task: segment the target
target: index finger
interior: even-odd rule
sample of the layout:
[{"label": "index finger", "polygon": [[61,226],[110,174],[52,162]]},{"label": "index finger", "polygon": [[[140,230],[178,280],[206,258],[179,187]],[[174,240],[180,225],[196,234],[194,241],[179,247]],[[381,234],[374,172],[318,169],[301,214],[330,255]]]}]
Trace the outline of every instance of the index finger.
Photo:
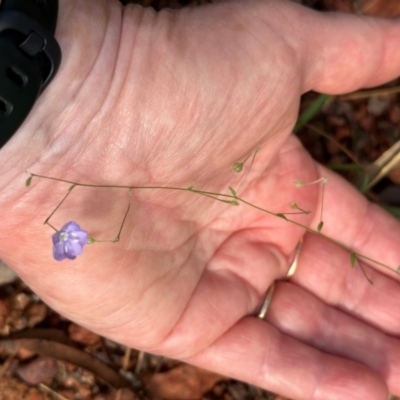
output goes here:
[{"label": "index finger", "polygon": [[[394,277],[398,276],[397,269],[400,265],[400,249],[398,242],[400,235],[400,222],[390,215],[380,207],[370,202],[351,185],[332,171],[320,166],[320,175],[328,178],[328,183],[325,191],[323,208],[324,212],[323,218],[324,222],[323,233],[347,246],[356,253],[369,258],[357,257],[384,273]],[[371,262],[368,258],[376,260],[378,263]],[[379,264],[384,264],[390,268],[386,268]],[[315,220],[314,225],[319,224]]]},{"label": "index finger", "polygon": [[[329,178],[325,193],[323,233],[359,253],[392,267],[394,272],[375,263],[366,261],[359,255],[352,269],[351,251],[341,249],[336,245],[317,235],[306,234],[299,260],[299,265],[292,281],[302,286],[328,304],[338,307],[392,335],[398,335],[400,331],[400,321],[398,317],[398,310],[400,306],[400,285],[396,267],[400,261],[400,249],[398,245],[400,230],[400,223],[395,219],[377,206],[370,203],[359,193],[340,177],[320,166],[321,174]],[[373,281],[371,286],[363,272]],[[317,226],[319,220],[314,220],[312,227]],[[316,212],[316,219],[320,214]]]}]

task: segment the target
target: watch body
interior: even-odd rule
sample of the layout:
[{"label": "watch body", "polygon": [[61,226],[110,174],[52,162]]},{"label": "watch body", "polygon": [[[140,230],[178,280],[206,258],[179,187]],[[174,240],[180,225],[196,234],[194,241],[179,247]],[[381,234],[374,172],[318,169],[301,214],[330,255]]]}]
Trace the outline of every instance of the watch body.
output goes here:
[{"label": "watch body", "polygon": [[0,147],[4,145],[20,126],[31,110],[36,100],[52,79],[58,70],[61,60],[61,50],[54,36],[58,11],[58,0],[2,0],[0,7]]}]

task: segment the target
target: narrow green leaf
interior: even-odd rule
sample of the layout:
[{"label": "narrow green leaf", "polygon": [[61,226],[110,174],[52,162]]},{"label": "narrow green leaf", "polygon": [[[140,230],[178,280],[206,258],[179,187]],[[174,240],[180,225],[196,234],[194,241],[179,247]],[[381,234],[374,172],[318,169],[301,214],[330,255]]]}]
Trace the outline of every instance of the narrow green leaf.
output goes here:
[{"label": "narrow green leaf", "polygon": [[367,191],[370,181],[370,179],[368,175],[365,175],[362,182],[360,187],[359,189],[361,193],[365,193]]},{"label": "narrow green leaf", "polygon": [[96,242],[96,239],[95,239],[91,237],[89,237],[87,241],[87,244],[92,244]]},{"label": "narrow green leaf", "polygon": [[32,178],[32,177],[31,175],[26,181],[25,183],[28,188],[31,184]]},{"label": "narrow green leaf", "polygon": [[320,221],[319,225],[318,223],[318,228],[317,229],[318,233],[321,232],[323,225],[324,224],[323,221]]},{"label": "narrow green leaf", "polygon": [[287,217],[282,213],[278,213],[277,215],[276,213],[276,216],[283,219],[287,221]]},{"label": "narrow green leaf", "polygon": [[192,191],[194,187],[195,186],[191,186],[187,188],[187,190]]},{"label": "narrow green leaf", "polygon": [[74,189],[76,185],[74,184],[70,186],[68,190],[69,192],[73,190]]},{"label": "narrow green leaf", "polygon": [[234,197],[237,197],[237,194],[235,190],[231,187],[229,187],[230,192],[231,192]]},{"label": "narrow green leaf", "polygon": [[357,256],[356,253],[352,252],[350,257],[351,267],[354,268],[356,260],[357,260]]},{"label": "narrow green leaf", "polygon": [[240,205],[239,204],[239,202],[235,200],[224,200],[216,197],[208,196],[206,196],[212,198],[219,201],[220,202],[231,205],[236,206]]},{"label": "narrow green leaf", "polygon": [[331,96],[324,94],[320,94],[312,104],[303,111],[299,117],[295,126],[293,130],[294,133],[296,133],[308,122],[319,112],[325,103]]}]

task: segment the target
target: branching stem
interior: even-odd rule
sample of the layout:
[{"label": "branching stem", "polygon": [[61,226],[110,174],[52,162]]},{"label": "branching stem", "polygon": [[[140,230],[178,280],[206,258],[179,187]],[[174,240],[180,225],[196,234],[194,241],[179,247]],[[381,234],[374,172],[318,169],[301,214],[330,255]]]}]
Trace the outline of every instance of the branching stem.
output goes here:
[{"label": "branching stem", "polygon": [[[71,193],[73,189],[78,185],[74,184],[73,184],[68,191],[64,197],[61,201],[52,212],[46,219],[44,222],[45,226],[47,224],[57,231],[52,225],[48,222],[55,213],[61,206],[65,201]],[[31,175],[32,177],[37,175],[31,174]]]},{"label": "branching stem", "polygon": [[[257,146],[255,150],[254,151],[252,159],[249,167],[244,178],[240,184],[237,190],[238,193],[246,181],[253,165],[256,156],[261,147]],[[250,156],[249,154],[243,162],[243,164],[245,163]]]},{"label": "branching stem", "polygon": [[[195,189],[192,187],[186,188],[167,186],[155,186],[101,185],[80,183],[58,178],[46,176],[28,172],[31,177],[41,178],[70,184],[71,186],[68,192],[46,220],[45,223],[57,231],[49,222],[50,219],[65,201],[74,188],[78,186],[92,188],[104,188],[129,189],[129,200],[128,207],[126,211],[120,228],[116,238],[107,242],[118,242],[124,225],[131,206],[131,194],[132,190],[143,190],[147,189],[156,190],[154,189],[162,190],[188,192],[207,197],[225,203],[232,205],[236,205],[243,204],[267,214],[283,219],[288,222],[303,229],[307,232],[318,235],[333,244],[341,248],[350,254],[357,258],[361,258],[365,260],[380,266],[398,274],[400,274],[398,270],[367,256],[354,252],[351,248],[324,234],[320,230],[316,230],[296,221],[286,217],[287,215],[300,214],[307,214],[310,212],[299,209],[301,212],[283,213],[276,213],[255,204],[249,202],[243,198],[237,196],[236,192],[230,194],[211,192]],[[358,263],[368,282],[373,283],[367,276],[362,266]],[[326,182],[326,178],[322,178],[323,188]],[[102,241],[93,239],[94,242],[100,242]],[[321,222],[322,220],[322,208],[321,210]]]}]

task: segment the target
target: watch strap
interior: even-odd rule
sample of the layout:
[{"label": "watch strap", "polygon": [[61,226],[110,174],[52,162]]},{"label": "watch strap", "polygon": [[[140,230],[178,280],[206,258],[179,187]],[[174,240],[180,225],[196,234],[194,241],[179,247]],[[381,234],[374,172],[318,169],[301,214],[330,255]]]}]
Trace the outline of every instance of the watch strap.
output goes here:
[{"label": "watch strap", "polygon": [[58,12],[58,1],[40,0],[3,0],[0,6],[0,12],[5,11],[15,11],[28,16],[35,21],[40,25],[44,27],[54,35],[56,27]]},{"label": "watch strap", "polygon": [[4,145],[27,117],[37,98],[49,83],[57,71],[61,60],[61,52],[58,44],[54,37],[58,10],[58,0],[3,0],[0,7],[0,141],[0,146]]}]

